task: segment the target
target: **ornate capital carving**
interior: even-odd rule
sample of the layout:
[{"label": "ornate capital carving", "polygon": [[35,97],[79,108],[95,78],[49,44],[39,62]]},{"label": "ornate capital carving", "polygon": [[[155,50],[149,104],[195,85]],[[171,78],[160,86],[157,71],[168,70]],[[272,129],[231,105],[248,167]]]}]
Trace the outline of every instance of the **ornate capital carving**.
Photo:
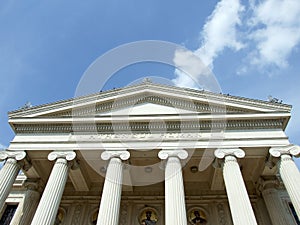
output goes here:
[{"label": "ornate capital carving", "polygon": [[265,190],[274,188],[276,189],[280,186],[280,182],[277,178],[276,176],[273,176],[271,177],[267,179],[266,179],[262,177],[259,178],[257,184],[257,189],[259,192],[263,192]]},{"label": "ornate capital carving", "polygon": [[24,151],[11,151],[5,150],[7,151],[0,151],[0,161],[5,160],[9,158],[12,158],[18,161],[19,161],[23,160],[26,156],[26,152]]},{"label": "ornate capital carving", "polygon": [[219,149],[215,150],[214,154],[216,158],[221,159],[225,158],[227,156],[233,156],[237,158],[243,158],[245,157],[245,153],[242,149],[238,148],[221,148],[223,149]]},{"label": "ornate capital carving", "polygon": [[67,161],[71,161],[75,159],[76,155],[77,154],[73,151],[55,151],[51,152],[48,156],[48,160],[52,161],[55,160],[59,158],[63,158],[67,160]]},{"label": "ornate capital carving", "polygon": [[42,181],[40,180],[42,179],[28,179],[24,182],[24,186],[29,190],[30,190],[36,191],[42,193],[43,189],[44,189],[44,185]]},{"label": "ornate capital carving", "polygon": [[286,155],[299,156],[300,154],[300,147],[296,145],[292,145],[292,144],[290,145],[277,147],[273,147],[269,149],[269,153],[274,157],[280,157],[282,155]]},{"label": "ornate capital carving", "polygon": [[187,159],[188,155],[188,152],[185,150],[162,150],[158,153],[158,157],[163,160],[168,158],[169,157],[179,157],[177,158],[184,160],[182,159]]},{"label": "ornate capital carving", "polygon": [[122,151],[104,151],[101,155],[101,159],[106,160],[108,160],[115,157],[120,158],[122,160],[128,160],[130,157],[130,153],[128,151],[124,150]]}]

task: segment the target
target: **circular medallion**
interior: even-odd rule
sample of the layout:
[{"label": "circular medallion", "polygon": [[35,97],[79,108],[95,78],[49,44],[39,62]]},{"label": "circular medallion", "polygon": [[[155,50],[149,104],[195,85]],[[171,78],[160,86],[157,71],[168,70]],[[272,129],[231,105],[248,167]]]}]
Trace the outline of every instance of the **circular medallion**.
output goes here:
[{"label": "circular medallion", "polygon": [[202,209],[197,207],[198,208],[193,208],[189,210],[188,215],[188,217],[190,224],[195,225],[206,225],[207,223],[207,218],[206,214]]},{"label": "circular medallion", "polygon": [[139,219],[139,223],[142,225],[156,225],[156,224],[158,220],[157,211],[152,208],[146,207],[148,208],[143,209],[140,214]]}]

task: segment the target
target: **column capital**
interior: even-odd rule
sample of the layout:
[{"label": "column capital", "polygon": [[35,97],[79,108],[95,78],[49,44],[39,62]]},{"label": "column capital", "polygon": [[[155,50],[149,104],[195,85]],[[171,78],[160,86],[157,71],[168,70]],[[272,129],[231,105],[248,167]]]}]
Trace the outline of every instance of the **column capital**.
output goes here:
[{"label": "column capital", "polygon": [[184,160],[182,159],[187,159],[188,157],[188,152],[185,150],[162,150],[158,153],[158,157],[163,160],[168,158],[169,157],[179,157],[177,158]]},{"label": "column capital", "polygon": [[53,161],[59,158],[62,158],[68,160],[66,161],[71,161],[75,159],[76,155],[77,154],[73,151],[54,151],[50,153],[49,152],[48,159],[48,160]]},{"label": "column capital", "polygon": [[227,156],[233,156],[237,158],[243,158],[245,157],[245,153],[242,149],[238,148],[219,148],[221,149],[216,149],[214,153],[215,157],[219,159],[222,159],[226,157]]},{"label": "column capital", "polygon": [[26,152],[24,151],[12,151],[6,150],[4,151],[0,151],[0,161],[5,160],[9,158],[12,158],[18,161],[19,161],[23,160],[26,156]]},{"label": "column capital", "polygon": [[129,152],[125,150],[120,150],[118,151],[106,151],[102,152],[101,157],[101,159],[106,160],[110,160],[112,158],[120,158],[122,160],[128,160],[130,157],[130,152]]},{"label": "column capital", "polygon": [[276,189],[280,187],[280,180],[279,182],[278,177],[274,176],[269,179],[265,179],[262,177],[259,178],[257,184],[257,190],[261,192],[263,192],[265,190],[272,189]]},{"label": "column capital", "polygon": [[28,189],[26,190],[31,190],[36,191],[40,193],[42,193],[45,185],[43,183],[41,180],[42,179],[28,179],[24,182],[24,186]]},{"label": "column capital", "polygon": [[291,144],[286,146],[273,147],[269,149],[269,153],[274,157],[280,157],[282,155],[286,155],[299,156],[300,154],[300,147],[296,145]]}]

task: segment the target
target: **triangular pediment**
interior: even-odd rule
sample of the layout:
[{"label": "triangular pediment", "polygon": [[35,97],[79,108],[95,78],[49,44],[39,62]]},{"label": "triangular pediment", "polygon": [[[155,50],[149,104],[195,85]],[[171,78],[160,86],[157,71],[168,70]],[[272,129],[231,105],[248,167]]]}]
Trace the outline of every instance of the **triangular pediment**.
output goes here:
[{"label": "triangular pediment", "polygon": [[144,83],[137,85],[113,90],[105,92],[101,92],[91,95],[72,99],[15,111],[9,113],[10,119],[17,118],[51,118],[84,116],[88,117],[116,115],[128,114],[133,115],[147,115],[170,114],[187,114],[191,113],[206,114],[213,114],[217,113],[230,114],[240,114],[283,113],[290,113],[291,107],[288,105],[244,98],[196,90],[150,83]]},{"label": "triangular pediment", "polygon": [[161,105],[147,102],[149,103],[144,103],[136,105],[118,109],[113,109],[110,111],[96,114],[96,116],[111,116],[126,115],[130,116],[147,115],[161,115],[188,114],[192,114],[196,113],[196,111],[181,109],[182,108],[177,108],[170,106]]}]

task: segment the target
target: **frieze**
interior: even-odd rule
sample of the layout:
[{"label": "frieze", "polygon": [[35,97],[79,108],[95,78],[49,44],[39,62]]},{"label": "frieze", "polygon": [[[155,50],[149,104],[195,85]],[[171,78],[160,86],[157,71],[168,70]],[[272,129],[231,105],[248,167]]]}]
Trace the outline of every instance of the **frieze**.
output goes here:
[{"label": "frieze", "polygon": [[134,122],[112,123],[88,123],[62,124],[58,123],[52,124],[14,124],[16,134],[17,133],[71,133],[76,132],[80,133],[93,132],[108,134],[115,133],[125,134],[130,132],[145,133],[154,133],[155,131],[166,130],[166,133],[186,132],[190,131],[194,132],[207,131],[215,129],[229,130],[242,129],[276,129],[274,128],[282,129],[283,125],[283,120],[267,119],[261,120],[248,120],[210,121],[197,121],[199,120],[184,122],[186,121],[175,121],[173,122],[167,121],[164,123]]},{"label": "frieze", "polygon": [[166,139],[174,140],[183,139],[197,139],[201,138],[202,135],[198,133],[163,133],[159,134],[143,133],[132,133],[130,134],[107,134],[87,135],[78,135],[70,136],[69,142],[70,141],[91,142],[97,142],[101,141],[102,142],[114,140],[128,140],[141,141],[145,141],[149,140],[150,141]]}]

